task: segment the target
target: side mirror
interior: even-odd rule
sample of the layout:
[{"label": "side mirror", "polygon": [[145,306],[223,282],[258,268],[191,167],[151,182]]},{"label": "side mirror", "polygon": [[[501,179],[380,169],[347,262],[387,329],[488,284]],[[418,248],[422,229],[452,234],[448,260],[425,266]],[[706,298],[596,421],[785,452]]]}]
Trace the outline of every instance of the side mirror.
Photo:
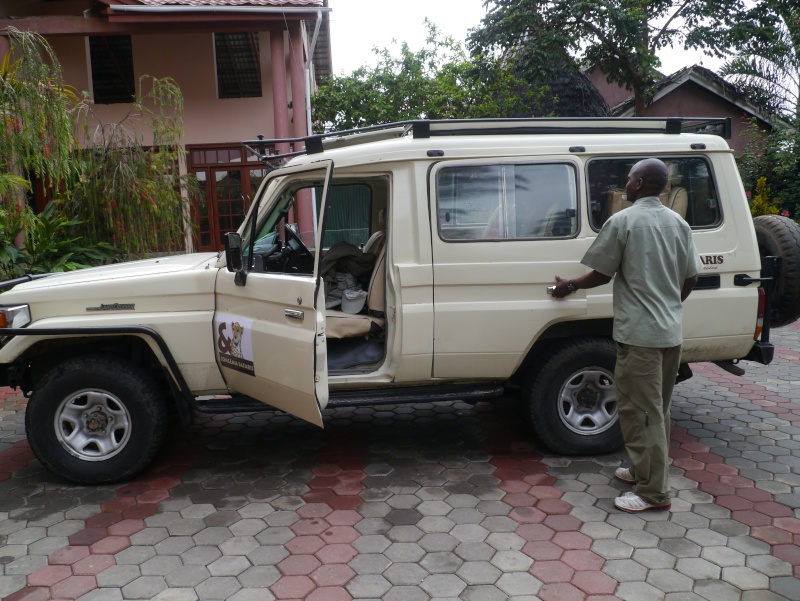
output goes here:
[{"label": "side mirror", "polygon": [[242,248],[242,240],[240,235],[235,232],[230,232],[225,234],[224,241],[224,245],[227,268],[228,271],[236,273],[235,284],[241,286],[245,285],[246,275],[244,268]]}]

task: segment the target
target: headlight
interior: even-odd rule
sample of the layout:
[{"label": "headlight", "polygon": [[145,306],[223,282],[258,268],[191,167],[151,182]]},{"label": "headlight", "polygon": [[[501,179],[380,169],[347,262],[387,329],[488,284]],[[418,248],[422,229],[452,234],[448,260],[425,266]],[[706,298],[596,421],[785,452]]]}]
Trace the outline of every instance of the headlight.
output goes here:
[{"label": "headlight", "polygon": [[15,306],[0,306],[0,328],[21,328],[27,325],[31,322],[30,310],[28,305],[19,305]]}]

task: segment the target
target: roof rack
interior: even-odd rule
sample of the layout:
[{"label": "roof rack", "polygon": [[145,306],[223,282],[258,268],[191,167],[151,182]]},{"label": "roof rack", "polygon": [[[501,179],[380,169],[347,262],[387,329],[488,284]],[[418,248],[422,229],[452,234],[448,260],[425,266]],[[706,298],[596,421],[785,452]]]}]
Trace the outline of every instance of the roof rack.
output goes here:
[{"label": "roof rack", "polygon": [[[719,135],[729,140],[732,136],[732,118],[696,118],[670,117],[616,118],[612,117],[594,118],[470,119],[440,120],[412,120],[293,138],[264,139],[262,135],[256,140],[244,141],[243,145],[265,162],[279,161],[303,154],[313,155],[331,149],[405,136],[410,133],[414,139],[424,139],[440,136],[484,135],[542,135],[560,133],[623,134],[640,133],[660,133],[664,134],[699,133]],[[305,149],[288,153],[271,155],[265,152],[266,145],[301,143],[305,143]]]}]

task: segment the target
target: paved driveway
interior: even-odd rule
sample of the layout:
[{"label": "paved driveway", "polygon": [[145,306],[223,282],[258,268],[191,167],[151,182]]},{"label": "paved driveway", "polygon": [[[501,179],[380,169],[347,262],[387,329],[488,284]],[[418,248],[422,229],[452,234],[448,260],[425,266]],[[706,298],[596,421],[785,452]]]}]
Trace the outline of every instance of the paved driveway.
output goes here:
[{"label": "paved driveway", "polygon": [[533,443],[512,399],[473,406],[461,403],[426,404],[376,409],[343,409],[327,412],[325,431],[280,414],[200,417],[192,430],[175,440],[152,469],[133,482],[115,486],[85,487],[69,486],[42,469],[29,450],[23,432],[24,398],[6,389],[0,401],[0,598],[10,601],[55,599],[112,601],[122,599],[266,601],[272,599],[338,600],[520,600],[762,601],[800,598],[800,328],[793,326],[773,332],[778,354],[770,368],[751,366],[741,379],[708,364],[695,366],[695,378],[676,387],[672,441],[673,511],[632,515],[614,510],[613,499],[625,487],[612,478],[624,455],[576,458],[551,455]]}]

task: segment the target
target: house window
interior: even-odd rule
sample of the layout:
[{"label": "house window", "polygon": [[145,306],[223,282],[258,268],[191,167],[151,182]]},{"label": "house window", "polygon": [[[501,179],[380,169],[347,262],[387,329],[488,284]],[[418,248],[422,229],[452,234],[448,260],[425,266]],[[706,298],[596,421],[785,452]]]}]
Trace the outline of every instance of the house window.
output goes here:
[{"label": "house window", "polygon": [[217,81],[218,85],[218,95],[220,99],[231,98],[262,97],[261,72],[259,55],[258,32],[250,33],[236,33],[214,34]]},{"label": "house window", "polygon": [[91,71],[94,103],[101,104],[128,103],[132,102],[135,94],[135,86],[131,40],[130,36],[91,36],[89,40]]}]

